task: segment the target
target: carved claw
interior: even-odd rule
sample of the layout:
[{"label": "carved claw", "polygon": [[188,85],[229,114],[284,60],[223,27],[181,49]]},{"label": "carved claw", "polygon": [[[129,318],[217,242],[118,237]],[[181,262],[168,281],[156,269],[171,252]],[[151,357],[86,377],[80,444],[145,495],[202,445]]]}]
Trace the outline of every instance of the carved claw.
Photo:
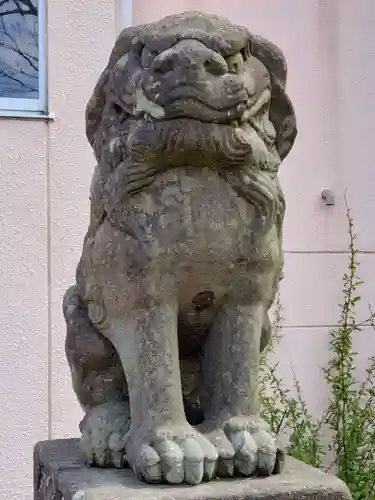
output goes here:
[{"label": "carved claw", "polygon": [[198,484],[205,480],[209,480],[215,477],[218,454],[213,445],[203,436],[187,424],[165,428],[158,428],[147,436],[142,434],[139,429],[129,432],[126,441],[126,453],[129,464],[140,479],[148,483],[159,483],[180,484],[184,482],[190,484]]},{"label": "carved claw", "polygon": [[125,466],[127,462],[125,452],[125,443],[124,436],[128,431],[130,423],[130,411],[129,404],[125,402],[123,403],[109,403],[94,407],[88,412],[80,424],[80,429],[82,434],[80,442],[80,449],[83,454],[88,465],[95,465],[101,467],[113,466],[117,468],[121,468]]},{"label": "carved claw", "polygon": [[284,463],[285,455],[283,451],[278,449],[277,440],[263,420],[253,417],[235,417],[230,419],[223,425],[216,429],[204,434],[215,447],[219,456],[217,475],[221,477],[246,476],[244,477],[257,476],[268,476],[272,474],[281,472]]}]

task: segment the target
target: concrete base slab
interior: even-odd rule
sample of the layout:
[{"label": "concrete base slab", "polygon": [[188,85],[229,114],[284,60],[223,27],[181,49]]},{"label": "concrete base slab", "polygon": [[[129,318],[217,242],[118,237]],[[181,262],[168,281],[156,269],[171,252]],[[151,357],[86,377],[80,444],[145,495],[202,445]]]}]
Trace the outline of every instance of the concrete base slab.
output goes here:
[{"label": "concrete base slab", "polygon": [[351,500],[351,496],[345,484],[335,477],[324,473],[288,456],[283,473],[267,478],[216,480],[196,486],[148,485],[140,482],[130,469],[125,470],[90,468],[85,465],[78,451],[78,440],[70,440],[57,440],[38,443],[35,448],[34,459],[34,500],[201,500],[253,500],[257,499],[268,500]]}]

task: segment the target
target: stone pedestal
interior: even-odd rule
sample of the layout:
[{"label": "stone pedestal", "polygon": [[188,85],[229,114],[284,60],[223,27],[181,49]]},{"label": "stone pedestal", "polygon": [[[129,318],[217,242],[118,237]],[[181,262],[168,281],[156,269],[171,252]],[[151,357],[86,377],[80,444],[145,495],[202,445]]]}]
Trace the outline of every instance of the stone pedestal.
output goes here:
[{"label": "stone pedestal", "polygon": [[225,480],[217,480],[197,486],[172,486],[168,485],[158,486],[140,483],[129,469],[124,470],[89,468],[85,466],[77,448],[77,439],[40,442],[36,445],[34,457],[35,483],[34,500],[194,500],[242,500],[246,499],[279,500],[350,500],[351,496],[346,487],[340,480],[291,458],[287,459],[285,469],[282,474],[268,478]]}]

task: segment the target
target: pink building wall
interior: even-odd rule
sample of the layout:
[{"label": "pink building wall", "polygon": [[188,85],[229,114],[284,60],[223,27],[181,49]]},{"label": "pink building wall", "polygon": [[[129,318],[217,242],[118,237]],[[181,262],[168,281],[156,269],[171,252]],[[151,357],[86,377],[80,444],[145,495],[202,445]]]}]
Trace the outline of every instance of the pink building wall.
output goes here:
[{"label": "pink building wall", "polygon": [[[0,498],[31,499],[32,489],[32,448],[36,440],[79,435],[77,426],[82,413],[73,394],[64,353],[65,328],[61,310],[62,293],[72,283],[88,218],[88,193],[94,159],[84,135],[84,108],[96,80],[105,64],[117,30],[130,11],[128,0],[96,0],[92,2],[62,0],[48,3],[48,79],[49,111],[55,115],[55,121],[0,118],[0,226],[0,312],[2,320],[0,365],[0,400],[2,404],[0,440]],[[371,228],[375,210],[375,153],[373,148],[375,104],[375,48],[371,42],[375,20],[375,4],[370,0],[355,3],[349,0],[235,0],[229,1],[209,0],[132,0],[133,23],[143,23],[173,12],[194,9],[221,14],[271,39],[283,49],[289,65],[289,92],[297,112],[299,136],[294,149],[282,167],[281,178],[288,203],[285,237],[286,263],[282,294],[284,310],[284,337],[278,352],[284,377],[290,381],[292,362],[314,413],[319,413],[326,399],[320,368],[328,358],[328,329],[337,322],[342,275],[347,261],[344,194],[345,188],[359,235],[361,275],[364,279],[362,314],[367,315],[367,303],[373,300],[375,289],[375,231]],[[368,328],[359,336],[357,346],[363,361],[375,351],[375,335]],[[334,189],[337,206],[325,207],[319,194],[326,187]]]}]

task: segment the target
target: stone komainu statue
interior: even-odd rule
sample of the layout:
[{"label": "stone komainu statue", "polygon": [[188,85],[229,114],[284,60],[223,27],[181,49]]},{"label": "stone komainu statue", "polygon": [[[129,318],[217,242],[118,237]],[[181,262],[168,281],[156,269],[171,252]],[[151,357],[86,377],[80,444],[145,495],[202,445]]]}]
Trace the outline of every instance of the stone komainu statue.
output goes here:
[{"label": "stone komainu statue", "polygon": [[270,42],[216,16],[191,11],[147,25],[128,28],[121,33],[87,107],[87,136],[98,160],[91,184],[91,218],[76,276],[76,283],[64,296],[64,313],[67,325],[66,351],[75,391],[86,414],[81,424],[81,448],[89,465],[131,467],[145,482],[196,483],[216,477],[266,475],[280,471],[282,456],[274,436],[259,416],[258,371],[260,352],[270,337],[269,309],[274,299],[283,266],[282,231],[285,203],[277,175],[281,160],[289,153],[296,135],[295,113],[285,92],[286,66],[282,52]]}]

